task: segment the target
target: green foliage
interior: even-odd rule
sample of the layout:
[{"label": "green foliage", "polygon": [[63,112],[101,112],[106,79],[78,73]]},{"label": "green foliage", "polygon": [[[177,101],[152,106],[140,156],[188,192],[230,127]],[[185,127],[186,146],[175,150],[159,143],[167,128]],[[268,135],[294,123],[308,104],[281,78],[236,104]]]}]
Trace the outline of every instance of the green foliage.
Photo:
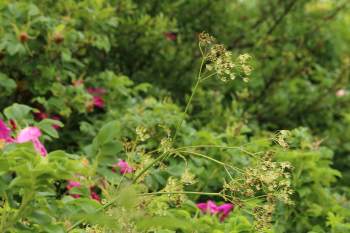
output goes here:
[{"label": "green foliage", "polygon": [[[207,0],[173,1],[156,0],[150,1],[131,0],[75,1],[4,0],[0,2],[0,117],[11,129],[10,137],[16,138],[20,130],[30,126],[39,128],[41,132],[40,141],[50,153],[43,158],[34,149],[33,142],[17,144],[0,141],[0,194],[1,232],[12,226],[20,232],[63,232],[82,218],[88,222],[80,228],[113,229],[124,231],[132,226],[142,227],[159,232],[253,232],[254,215],[237,211],[237,204],[223,223],[214,215],[204,215],[194,204],[209,201],[224,204],[222,197],[187,194],[189,200],[174,204],[181,196],[172,194],[169,201],[165,196],[145,198],[144,208],[159,217],[139,223],[140,212],[130,212],[130,218],[122,219],[122,203],[136,203],[127,198],[118,201],[109,208],[116,210],[111,214],[126,224],[115,224],[115,219],[94,212],[102,207],[97,201],[91,199],[92,192],[104,199],[103,205],[117,197],[161,191],[167,187],[169,179],[180,181],[183,174],[192,181],[196,180],[196,186],[184,186],[187,192],[221,193],[223,180],[228,183],[240,176],[239,169],[261,165],[256,158],[260,152],[275,150],[277,162],[289,161],[295,167],[289,180],[295,193],[291,196],[294,206],[283,205],[276,201],[276,211],[271,232],[349,232],[349,204],[349,113],[349,2],[345,0],[311,0],[213,1]],[[250,63],[255,69],[247,80],[252,68],[244,62],[250,57],[242,55],[240,60],[231,60],[237,70],[229,70],[212,61],[230,64],[231,54],[226,55],[220,46],[207,51],[206,44],[213,39],[201,33],[202,46],[198,48],[196,36],[204,30],[218,37],[217,42],[225,44],[235,58],[244,53],[249,53],[253,58]],[[290,151],[286,152],[271,143],[271,139],[283,146],[272,132],[283,128],[296,130],[291,132],[295,138]],[[66,190],[67,180],[79,182],[81,186]],[[133,173],[123,173],[123,166],[120,160],[132,166]],[[138,183],[135,193],[126,191],[127,183]],[[208,58],[202,62],[203,72],[198,74],[204,54]],[[157,125],[165,125],[168,137]],[[142,125],[142,135],[134,131]],[[156,229],[159,223],[163,224],[163,230]],[[164,208],[169,221],[164,221]],[[70,195],[81,195],[76,200]],[[210,145],[197,148],[192,145]],[[169,152],[162,157],[160,151]],[[206,82],[197,82],[200,77]],[[157,206],[158,201],[165,205]]]}]

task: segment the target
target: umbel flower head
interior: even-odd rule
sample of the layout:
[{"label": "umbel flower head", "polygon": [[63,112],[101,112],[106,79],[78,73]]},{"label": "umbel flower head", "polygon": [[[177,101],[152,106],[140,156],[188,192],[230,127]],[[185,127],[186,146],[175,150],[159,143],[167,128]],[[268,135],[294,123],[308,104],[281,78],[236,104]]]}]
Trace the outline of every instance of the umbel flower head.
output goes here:
[{"label": "umbel flower head", "polygon": [[[205,66],[208,71],[214,71],[217,76],[221,81],[226,82],[228,81],[227,76],[232,80],[236,79],[236,74],[233,70],[237,71],[237,74],[242,78],[244,82],[248,82],[251,80],[246,77],[242,77],[241,73],[244,73],[246,75],[250,75],[253,68],[249,65],[249,61],[252,57],[248,54],[239,55],[235,60],[232,60],[232,53],[226,50],[223,44],[214,44],[205,55],[202,51],[203,58],[211,62]],[[207,46],[209,43],[214,42],[215,38],[206,33],[203,32],[199,34],[200,48],[202,52],[201,44]],[[203,80],[207,78],[201,79]]]}]

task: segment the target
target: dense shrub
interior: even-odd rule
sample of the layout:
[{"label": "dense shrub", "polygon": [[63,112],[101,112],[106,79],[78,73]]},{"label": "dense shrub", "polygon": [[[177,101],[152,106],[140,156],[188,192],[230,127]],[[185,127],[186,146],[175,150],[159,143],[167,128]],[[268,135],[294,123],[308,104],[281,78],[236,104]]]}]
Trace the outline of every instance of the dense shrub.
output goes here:
[{"label": "dense shrub", "polygon": [[[348,94],[349,66],[348,1],[276,0],[250,1],[214,1],[204,0],[182,1],[127,1],[115,0],[93,1],[35,1],[8,1],[0,2],[0,116],[11,129],[11,134],[16,140],[20,130],[29,126],[40,128],[41,136],[34,137],[34,143],[42,143],[49,154],[41,159],[30,142],[0,144],[1,151],[0,187],[2,219],[7,208],[15,227],[21,231],[63,232],[72,223],[80,219],[97,220],[110,228],[116,225],[111,221],[104,221],[100,215],[78,215],[71,219],[61,219],[69,213],[89,213],[102,206],[91,199],[110,201],[114,196],[113,184],[134,179],[130,171],[127,144],[138,139],[135,130],[138,125],[147,128],[150,138],[140,143],[134,150],[154,151],[167,133],[157,125],[168,126],[173,137],[197,79],[202,57],[197,41],[197,35],[204,30],[218,37],[216,42],[225,44],[235,57],[246,52],[254,58],[250,64],[255,67],[249,83],[237,79],[226,84],[216,77],[211,78],[199,85],[174,143],[181,147],[196,145],[208,145],[226,147],[243,145],[261,139],[272,138],[275,130],[296,128],[292,133],[296,138],[289,153],[272,146],[277,152],[277,161],[290,161],[296,168],[292,171],[291,186],[297,192],[291,196],[296,206],[287,206],[277,203],[273,226],[274,232],[347,232],[350,227],[345,221],[349,216],[349,205],[346,196],[349,192],[346,182],[349,177]],[[185,188],[190,192],[219,193],[222,189],[223,178],[230,181],[229,173],[215,164],[192,154],[184,160],[179,156],[163,162],[168,169],[153,169],[138,192],[158,192],[165,187],[170,176],[179,177],[188,167],[198,180],[197,185]],[[182,208],[170,208],[167,214],[184,224],[183,232],[196,229],[200,232],[235,232],[253,231],[253,215],[237,210],[237,204],[223,223],[215,216],[203,215],[195,205],[210,200],[217,204],[213,211],[225,204],[220,196],[189,195]],[[255,160],[242,151],[207,147],[195,152],[239,168],[257,165]],[[254,153],[269,150],[272,145],[265,140],[246,147]],[[152,213],[164,208],[166,200],[159,197],[149,204]],[[28,215],[20,208],[29,200]],[[148,224],[143,227],[155,226],[161,222],[156,219]],[[71,174],[84,175],[71,182]],[[178,229],[169,223],[163,223],[171,230]],[[132,225],[132,220],[123,219]],[[73,195],[82,196],[74,200]]]}]

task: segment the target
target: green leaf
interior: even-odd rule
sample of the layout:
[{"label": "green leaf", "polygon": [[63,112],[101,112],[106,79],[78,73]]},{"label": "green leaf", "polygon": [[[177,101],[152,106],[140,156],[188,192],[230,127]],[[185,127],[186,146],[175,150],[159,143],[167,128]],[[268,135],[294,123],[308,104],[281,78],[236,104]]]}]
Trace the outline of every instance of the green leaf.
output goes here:
[{"label": "green leaf", "polygon": [[7,50],[7,51],[10,56],[12,56],[18,53],[21,54],[25,54],[26,52],[26,50],[23,44],[19,43],[15,44],[12,43],[8,45]]},{"label": "green leaf", "polygon": [[46,231],[44,232],[51,233],[63,233],[67,232],[65,230],[65,228],[63,224],[58,224],[60,225],[56,225],[46,226],[42,228]]},{"label": "green leaf", "polygon": [[117,135],[119,131],[119,124],[117,121],[113,121],[104,125],[100,130],[98,135],[98,139],[100,143],[105,144],[113,140]]},{"label": "green leaf", "polygon": [[100,155],[115,155],[122,151],[123,147],[123,143],[121,141],[113,140],[105,144],[101,147],[101,151]]},{"label": "green leaf", "polygon": [[7,201],[10,207],[10,208],[14,209],[18,209],[19,207],[19,206],[16,201],[15,201],[11,192],[10,191],[6,191],[7,195]]},{"label": "green leaf", "polygon": [[9,78],[6,74],[0,73],[0,96],[8,96],[12,94],[13,92],[17,87],[17,86],[16,82],[12,79]]},{"label": "green leaf", "polygon": [[70,50],[68,49],[63,49],[61,53],[61,57],[64,62],[70,62],[72,57],[72,54]]},{"label": "green leaf", "polygon": [[67,168],[68,164],[68,157],[64,151],[57,150],[52,152],[47,155],[49,160],[49,163],[55,163],[60,170],[65,170]]},{"label": "green leaf", "polygon": [[36,109],[29,107],[30,106],[14,103],[12,106],[5,108],[4,112],[5,116],[9,119],[11,118],[17,121],[17,122],[21,122],[24,117],[32,110],[34,112],[36,112]]},{"label": "green leaf", "polygon": [[54,33],[58,33],[62,31],[66,28],[66,25],[64,24],[59,24],[59,26],[58,24],[54,30]]},{"label": "green leaf", "polygon": [[56,125],[62,127],[64,127],[64,124],[61,122],[56,120],[50,119],[44,119],[35,125],[39,126],[37,127],[44,125]]},{"label": "green leaf", "polygon": [[57,138],[58,138],[58,134],[57,130],[50,125],[44,124],[46,125],[42,125],[38,126],[39,128],[52,137]]},{"label": "green leaf", "polygon": [[2,176],[8,173],[9,171],[9,163],[7,159],[0,159],[0,176]]},{"label": "green leaf", "polygon": [[28,15],[32,16],[39,15],[41,13],[37,6],[34,4],[30,4],[28,7]]},{"label": "green leaf", "polygon": [[8,119],[13,118],[11,119],[18,121],[16,122],[21,122],[23,118],[24,117],[22,112],[18,109],[12,106],[5,108],[4,113],[4,114]]},{"label": "green leaf", "polygon": [[0,191],[4,191],[8,189],[9,187],[6,183],[4,179],[1,177],[0,178]]},{"label": "green leaf", "polygon": [[83,191],[79,188],[77,187],[73,187],[69,190],[69,194],[75,194],[84,195]]},{"label": "green leaf", "polygon": [[39,225],[42,226],[50,225],[52,221],[52,217],[44,213],[40,210],[36,210],[38,211],[33,211],[33,212],[26,216],[26,218],[30,219]]}]

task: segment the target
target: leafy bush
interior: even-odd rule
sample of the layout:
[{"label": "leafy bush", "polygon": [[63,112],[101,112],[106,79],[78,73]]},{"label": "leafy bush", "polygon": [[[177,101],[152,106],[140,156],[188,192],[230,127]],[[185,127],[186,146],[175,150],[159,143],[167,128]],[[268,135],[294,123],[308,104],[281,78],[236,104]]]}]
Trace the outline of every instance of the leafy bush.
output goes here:
[{"label": "leafy bush", "polygon": [[[276,204],[276,214],[272,227],[275,232],[347,232],[349,227],[347,223],[349,205],[346,197],[348,193],[348,118],[348,34],[349,22],[346,12],[349,6],[347,1],[275,0],[251,1],[132,1],[109,0],[99,1],[1,1],[0,9],[0,105],[3,112],[0,116],[11,129],[12,138],[2,138],[0,194],[1,192],[1,229],[35,232],[64,232],[80,219],[86,219],[81,228],[114,229],[151,228],[163,225],[161,232],[179,231],[180,224],[183,232],[248,232],[254,232],[254,207],[249,213],[239,211],[237,202],[229,215],[225,217],[226,203],[221,197],[223,184],[230,186],[231,178],[239,177],[240,168],[257,166],[257,153],[272,150],[277,152],[277,162],[289,161],[296,167],[288,180],[295,193],[291,196],[294,206]],[[250,62],[255,69],[249,83],[229,78],[240,78],[239,72],[245,71],[242,77],[246,82],[252,67],[247,65],[227,74],[224,68],[203,60],[201,65],[199,58],[208,55],[204,45],[199,49],[194,41],[204,29],[219,36],[221,41],[235,54],[247,52],[255,58]],[[129,198],[144,193],[158,193],[167,187],[169,178],[179,180],[182,174],[191,177],[186,169],[198,179],[196,186],[184,186],[188,197],[171,194],[170,198],[183,197],[177,208],[165,208],[172,203],[166,195]],[[128,184],[152,159],[157,159],[159,142],[163,142],[163,151],[171,144],[175,158],[168,158],[156,169],[152,165],[135,190],[127,190]],[[268,139],[278,139],[272,131],[282,128],[296,129],[291,132],[295,138],[292,151],[286,152],[270,144]],[[143,199],[140,211],[163,216],[142,222],[131,207]],[[213,75],[199,85],[197,70],[204,67],[227,77]],[[22,137],[28,126],[38,128],[32,136],[33,144]],[[118,224],[100,214],[92,215],[93,211],[102,211],[102,207],[119,220]],[[209,200],[213,203],[210,215],[197,208],[198,203],[208,206]],[[169,142],[172,137],[166,136],[168,128],[176,140]],[[148,129],[142,136],[134,133],[139,125],[138,132]],[[238,169],[227,171],[223,163]],[[139,141],[145,134],[150,136],[146,141]],[[193,194],[202,191],[213,196]],[[310,133],[304,128],[296,128],[301,125],[310,128]],[[43,150],[50,152],[44,158],[37,153],[46,154]],[[191,102],[183,111],[182,105]],[[211,145],[196,148],[192,145]],[[158,125],[167,126],[165,132]],[[229,149],[233,145],[245,145]],[[144,157],[151,152],[153,157]],[[126,204],[124,212],[121,203]],[[235,66],[242,65],[233,61]]]}]

